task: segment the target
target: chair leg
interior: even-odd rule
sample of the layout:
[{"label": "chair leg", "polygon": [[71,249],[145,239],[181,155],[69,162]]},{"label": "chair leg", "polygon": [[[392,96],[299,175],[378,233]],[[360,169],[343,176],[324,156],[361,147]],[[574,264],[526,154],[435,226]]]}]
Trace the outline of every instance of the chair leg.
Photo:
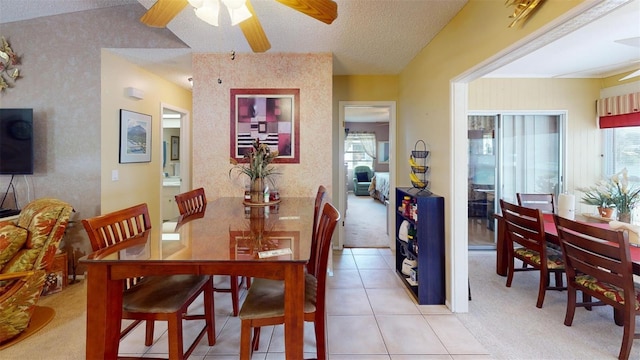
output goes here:
[{"label": "chair leg", "polygon": [[239,294],[238,276],[230,276],[230,290],[232,299],[233,315],[234,317],[238,315],[239,309]]},{"label": "chair leg", "polygon": [[564,323],[567,326],[571,326],[574,317],[576,305],[576,289],[569,286],[567,290],[567,302],[566,313]]},{"label": "chair leg", "polygon": [[168,342],[169,354],[169,358],[183,360],[184,358],[183,341],[182,314],[178,312],[170,315],[167,322],[169,343]]},{"label": "chair leg", "polygon": [[[582,292],[582,299],[583,303],[589,303],[592,301],[592,297],[584,292]],[[588,311],[590,311],[592,310],[592,306],[588,305],[583,307]]]},{"label": "chair leg", "polygon": [[154,320],[146,320],[145,323],[145,346],[150,346],[153,344],[154,330]]},{"label": "chair leg", "polygon": [[326,360],[327,356],[326,351],[326,325],[324,315],[319,318],[315,318],[314,324],[316,343],[317,360]]},{"label": "chair leg", "polygon": [[538,296],[536,306],[538,308],[542,308],[546,292],[547,284],[549,277],[549,273],[543,269],[541,269]]},{"label": "chair leg", "polygon": [[624,321],[623,337],[620,352],[618,358],[620,360],[627,360],[629,357],[631,348],[633,344],[634,335],[635,329],[635,313],[630,306],[626,306],[624,311],[620,309],[620,312],[625,312],[624,317]]},{"label": "chair leg", "polygon": [[254,327],[252,345],[252,351],[257,351],[259,347],[260,337],[261,327]]},{"label": "chair leg", "polygon": [[507,276],[506,287],[511,287],[512,282],[514,273],[514,260],[512,256],[511,256],[509,261],[508,272]]},{"label": "chair leg", "polygon": [[251,344],[251,320],[241,320],[241,327],[240,350],[240,360],[250,360],[252,351]]}]

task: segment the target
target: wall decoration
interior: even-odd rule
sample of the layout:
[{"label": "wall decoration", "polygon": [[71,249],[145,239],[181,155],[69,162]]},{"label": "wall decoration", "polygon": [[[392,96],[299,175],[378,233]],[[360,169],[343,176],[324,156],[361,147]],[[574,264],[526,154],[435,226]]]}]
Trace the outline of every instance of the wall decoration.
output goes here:
[{"label": "wall decoration", "polygon": [[0,37],[0,94],[5,89],[11,87],[16,82],[20,75],[20,71],[16,66],[20,64],[20,60],[16,53],[14,53],[9,44],[4,37]]},{"label": "wall decoration", "polygon": [[514,19],[509,26],[510,28],[515,26],[517,22],[521,21],[521,19],[524,24],[528,20],[539,7],[543,4],[545,0],[506,0],[506,6],[515,6],[514,13],[508,17]]},{"label": "wall decoration", "polygon": [[119,163],[126,163],[151,162],[151,139],[152,119],[151,115],[142,114],[122,109],[120,111],[120,150]]},{"label": "wall decoration", "polygon": [[179,160],[179,144],[180,138],[177,136],[171,136],[171,160]]},{"label": "wall decoration", "polygon": [[389,162],[389,142],[387,141],[380,141],[378,142],[377,153],[377,162],[380,164],[388,164]]},{"label": "wall decoration", "polygon": [[261,144],[267,144],[272,150],[280,152],[274,163],[299,163],[300,157],[299,151],[300,147],[299,130],[299,89],[230,89],[230,157],[239,162],[245,162],[244,155],[252,146],[255,139],[259,139]]}]

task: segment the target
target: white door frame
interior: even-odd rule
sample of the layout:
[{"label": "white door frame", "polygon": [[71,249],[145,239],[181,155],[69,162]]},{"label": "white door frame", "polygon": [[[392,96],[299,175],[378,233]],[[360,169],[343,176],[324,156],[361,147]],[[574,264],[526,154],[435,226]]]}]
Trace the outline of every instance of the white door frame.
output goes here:
[{"label": "white door frame", "polygon": [[[180,186],[180,192],[184,192],[191,189],[191,130],[190,111],[165,103],[160,103],[160,115],[164,114],[164,110],[166,109],[180,114],[180,140],[179,144],[180,160],[180,175],[182,180]],[[162,216],[162,206],[164,206],[162,199],[162,181],[160,181],[160,187],[161,208],[159,212],[161,218]],[[161,170],[157,173],[162,176],[164,170],[162,168],[162,161],[160,161]],[[157,142],[161,152],[162,154],[162,141],[158,141]],[[163,128],[161,123],[161,129]],[[162,136],[159,138],[162,140]]]},{"label": "white door frame", "polygon": [[[346,135],[345,132],[345,108],[350,107],[364,106],[369,107],[385,107],[389,108],[389,150],[390,156],[389,161],[390,203],[388,209],[388,214],[394,214],[395,204],[396,164],[396,101],[339,101],[339,123],[337,136],[338,140],[338,191],[338,204],[340,213],[346,215],[345,211],[347,202],[346,175],[344,165],[344,143]],[[389,215],[387,220],[389,228],[389,247],[395,251],[395,216]],[[344,246],[344,218],[347,216],[343,216],[338,231],[338,243],[334,244],[334,248],[342,250]]]}]

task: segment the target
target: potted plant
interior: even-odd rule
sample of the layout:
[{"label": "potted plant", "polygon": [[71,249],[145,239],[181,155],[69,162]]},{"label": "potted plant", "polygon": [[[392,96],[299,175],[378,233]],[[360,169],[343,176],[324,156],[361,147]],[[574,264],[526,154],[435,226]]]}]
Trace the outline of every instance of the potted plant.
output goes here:
[{"label": "potted plant", "polygon": [[229,160],[234,166],[229,171],[229,176],[235,170],[239,174],[243,174],[249,177],[250,183],[251,202],[256,203],[260,203],[264,202],[265,180],[270,180],[271,176],[277,174],[276,168],[270,165],[279,154],[277,150],[272,151],[267,144],[260,143],[259,139],[255,139],[250,149],[243,155],[246,162],[240,163],[233,158]]},{"label": "potted plant", "polygon": [[597,206],[599,215],[604,218],[610,218],[616,205],[616,204],[612,196],[612,188],[610,183],[606,181],[599,181],[596,185],[584,188],[578,188],[578,190],[584,192],[581,201],[586,204]]},{"label": "potted plant", "polygon": [[622,171],[616,174],[611,178],[611,182],[613,191],[612,195],[618,215],[618,220],[625,222],[630,222],[631,211],[640,201],[640,186],[634,186],[629,184],[628,177],[628,173],[626,167]]}]

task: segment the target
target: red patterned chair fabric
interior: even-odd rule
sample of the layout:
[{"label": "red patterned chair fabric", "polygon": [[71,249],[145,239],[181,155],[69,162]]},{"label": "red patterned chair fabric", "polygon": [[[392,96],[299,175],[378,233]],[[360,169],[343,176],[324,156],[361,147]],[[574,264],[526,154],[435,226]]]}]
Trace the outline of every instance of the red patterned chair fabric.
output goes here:
[{"label": "red patterned chair fabric", "polygon": [[52,198],[43,198],[35,200],[24,207],[16,221],[6,221],[0,222],[0,320],[0,344],[13,338],[18,335],[28,327],[32,315],[43,288],[46,275],[51,268],[55,254],[64,235],[73,208],[68,203]]}]

